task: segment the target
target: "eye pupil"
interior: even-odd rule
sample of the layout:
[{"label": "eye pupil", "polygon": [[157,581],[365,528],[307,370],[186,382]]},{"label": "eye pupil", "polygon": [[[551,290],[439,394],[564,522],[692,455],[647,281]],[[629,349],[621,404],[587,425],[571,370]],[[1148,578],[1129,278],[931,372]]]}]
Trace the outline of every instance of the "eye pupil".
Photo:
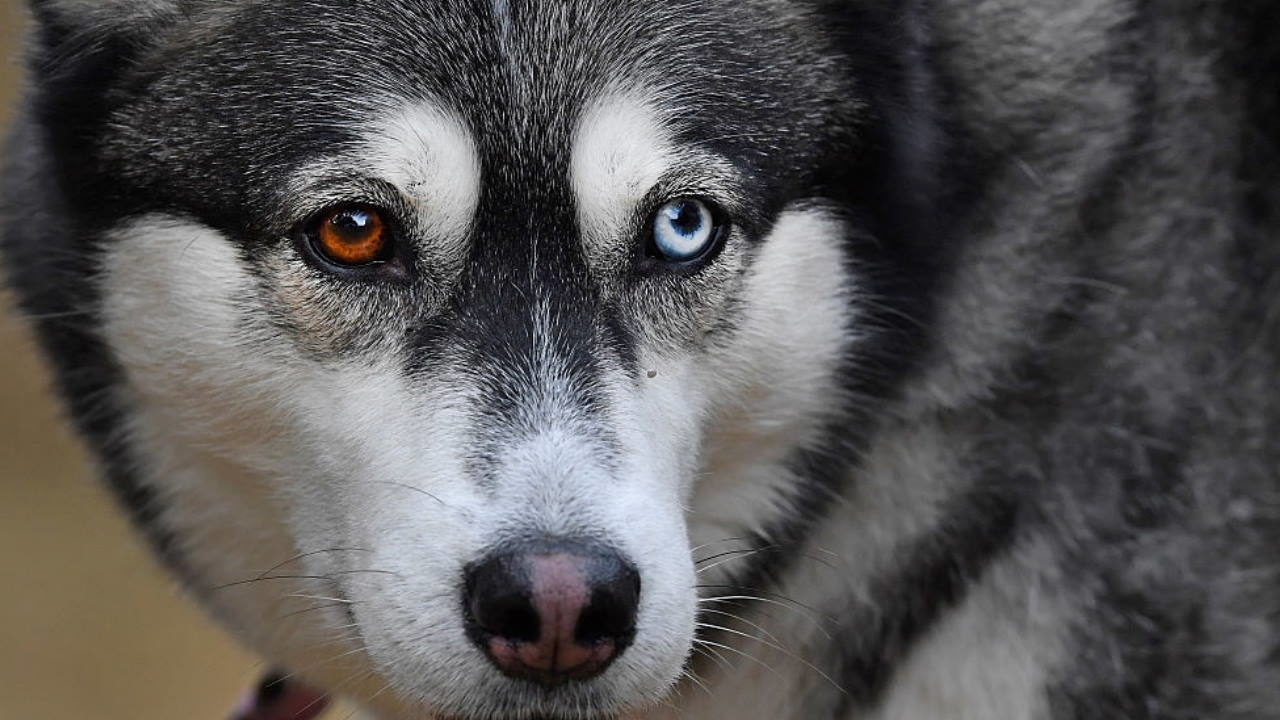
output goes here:
[{"label": "eye pupil", "polygon": [[673,203],[668,215],[670,217],[672,226],[680,233],[684,235],[692,235],[702,226],[702,218],[697,207],[693,202],[684,201],[677,203]]},{"label": "eye pupil", "polygon": [[330,222],[341,232],[352,234],[364,231],[371,223],[368,213],[361,211],[354,210],[337,213]]}]

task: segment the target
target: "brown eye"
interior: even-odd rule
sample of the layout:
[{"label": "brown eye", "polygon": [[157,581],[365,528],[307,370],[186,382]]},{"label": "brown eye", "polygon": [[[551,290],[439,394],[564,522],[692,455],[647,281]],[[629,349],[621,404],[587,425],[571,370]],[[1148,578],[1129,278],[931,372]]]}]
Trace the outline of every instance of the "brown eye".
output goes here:
[{"label": "brown eye", "polygon": [[328,260],[339,265],[354,266],[366,265],[388,259],[391,248],[391,235],[380,211],[373,207],[361,205],[350,205],[325,212],[320,218],[312,233],[315,249]]}]

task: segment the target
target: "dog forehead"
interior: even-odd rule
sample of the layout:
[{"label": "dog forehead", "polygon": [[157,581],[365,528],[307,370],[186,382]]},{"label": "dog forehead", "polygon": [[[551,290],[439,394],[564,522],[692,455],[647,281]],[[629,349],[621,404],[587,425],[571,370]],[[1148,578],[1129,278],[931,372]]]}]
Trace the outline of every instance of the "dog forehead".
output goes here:
[{"label": "dog forehead", "polygon": [[[682,3],[641,0],[623,5],[600,0],[441,0],[433,3],[404,0],[251,0],[243,2],[185,4],[185,21],[160,31],[122,79],[99,145],[108,165],[147,206],[179,208],[238,231],[253,226],[253,238],[280,233],[301,199],[292,195],[300,169],[361,150],[392,120],[428,101],[451,119],[417,140],[418,123],[393,122],[402,142],[429,153],[461,149],[431,168],[467,167],[443,224],[458,228],[469,207],[565,207],[576,198],[596,205],[585,219],[609,224],[661,167],[645,158],[697,144],[736,162],[752,177],[773,177],[751,167],[770,162],[800,164],[811,139],[827,131],[830,108],[812,104],[822,94],[804,89],[832,67],[814,60],[814,43],[794,40],[783,31],[802,20],[763,0],[734,7],[740,25],[731,28],[709,20],[722,0]],[[595,193],[581,191],[594,177],[606,180]],[[217,173],[192,173],[191,168],[217,168]],[[628,126],[646,131],[630,136]]]},{"label": "dog forehead", "polygon": [[[172,176],[183,177],[192,166],[219,167],[238,177],[278,179],[278,175],[318,157],[364,143],[371,126],[427,98],[461,120],[488,165],[534,164],[545,168],[550,160],[567,160],[577,113],[613,79],[656,74],[656,57],[668,68],[681,62],[680,42],[635,32],[637,27],[668,22],[661,13],[639,21],[634,8],[614,13],[594,0],[567,0],[561,3],[409,2],[405,0],[282,0],[266,3],[192,5],[190,21],[168,28],[123,79],[125,98],[108,132],[108,151],[138,178],[156,177],[156,165],[171,165]],[[205,188],[191,188],[187,195],[209,196]]]},{"label": "dog forehead", "polygon": [[[220,104],[229,111],[264,109],[286,118],[291,105],[309,115],[289,119],[304,127],[342,119],[369,120],[370,96],[415,100],[425,96],[445,98],[454,107],[467,108],[473,126],[504,132],[560,126],[569,132],[571,116],[613,82],[648,86],[671,109],[695,115],[702,110],[723,115],[769,95],[762,86],[773,75],[784,76],[804,48],[781,39],[759,39],[760,26],[781,21],[769,12],[737,8],[742,27],[728,28],[712,19],[718,0],[678,3],[643,0],[621,4],[602,0],[558,0],[554,2],[449,0],[428,3],[405,0],[273,0],[269,2],[190,3],[181,20],[153,33],[154,51],[145,57],[141,80],[131,87],[162,92],[170,99],[201,99],[203,110],[217,112]],[[804,80],[793,76],[785,79],[789,86]]]}]

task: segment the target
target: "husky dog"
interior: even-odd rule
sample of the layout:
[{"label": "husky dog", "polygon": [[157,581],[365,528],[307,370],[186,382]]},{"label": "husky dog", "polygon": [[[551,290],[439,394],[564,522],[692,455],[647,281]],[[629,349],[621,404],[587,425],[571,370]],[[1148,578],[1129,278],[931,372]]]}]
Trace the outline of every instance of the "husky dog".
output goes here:
[{"label": "husky dog", "polygon": [[4,237],[9,280],[36,327],[69,409],[125,508],[190,591],[239,638],[317,693],[348,696],[379,718],[957,719],[1280,718],[1280,236],[1278,7],[1273,3],[1006,0],[34,0],[29,93],[9,146]]}]

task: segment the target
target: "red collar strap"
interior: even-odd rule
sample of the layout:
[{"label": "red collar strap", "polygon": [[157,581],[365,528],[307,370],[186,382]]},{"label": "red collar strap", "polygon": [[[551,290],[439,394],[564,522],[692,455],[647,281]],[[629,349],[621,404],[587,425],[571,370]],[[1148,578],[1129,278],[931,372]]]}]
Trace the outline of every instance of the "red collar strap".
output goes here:
[{"label": "red collar strap", "polygon": [[252,693],[242,701],[230,716],[230,720],[312,720],[320,716],[329,704],[327,695],[279,673],[271,673],[263,678]]}]

